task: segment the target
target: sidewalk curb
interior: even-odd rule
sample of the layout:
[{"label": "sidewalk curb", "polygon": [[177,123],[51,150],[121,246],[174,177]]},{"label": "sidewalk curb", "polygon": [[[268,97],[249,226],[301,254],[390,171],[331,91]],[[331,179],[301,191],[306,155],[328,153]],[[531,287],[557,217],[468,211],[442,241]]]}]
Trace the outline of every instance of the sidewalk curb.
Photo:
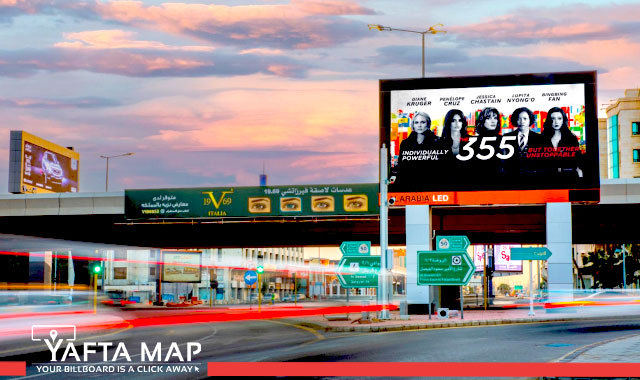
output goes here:
[{"label": "sidewalk curb", "polygon": [[596,342],[580,347],[561,357],[554,361],[562,363],[567,362],[571,362],[581,355],[597,347],[627,339],[631,339],[640,337],[640,333],[632,334],[627,336],[623,336],[607,340]]},{"label": "sidewalk curb", "polygon": [[534,319],[524,318],[505,319],[495,320],[475,320],[471,321],[449,320],[445,320],[441,322],[421,323],[412,325],[402,324],[382,326],[370,325],[336,326],[332,326],[319,322],[292,318],[291,320],[300,325],[325,332],[384,332],[395,331],[418,330],[446,328],[452,328],[495,325],[520,324],[531,323],[564,322],[580,320],[601,319],[609,318],[611,317],[587,318],[577,318],[572,317],[568,318],[538,318]]}]

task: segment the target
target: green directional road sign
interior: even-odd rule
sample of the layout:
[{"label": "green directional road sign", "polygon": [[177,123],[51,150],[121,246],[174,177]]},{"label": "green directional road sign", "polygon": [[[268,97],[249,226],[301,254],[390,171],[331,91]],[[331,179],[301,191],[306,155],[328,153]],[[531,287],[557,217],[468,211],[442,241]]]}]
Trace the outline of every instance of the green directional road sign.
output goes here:
[{"label": "green directional road sign", "polygon": [[380,256],[344,256],[341,260],[338,266],[337,275],[342,287],[347,288],[373,288],[378,286],[378,276],[381,264],[380,260]]},{"label": "green directional road sign", "polygon": [[473,262],[466,251],[418,251],[418,285],[465,285],[470,281],[475,269]]},{"label": "green directional road sign", "polygon": [[553,254],[548,248],[544,247],[527,247],[523,248],[511,248],[511,260],[546,260]]},{"label": "green directional road sign", "polygon": [[366,255],[370,255],[371,249],[371,241],[345,241],[341,244],[340,249],[344,256],[353,256]]},{"label": "green directional road sign", "polygon": [[441,251],[466,251],[470,244],[469,239],[464,235],[457,236],[436,236],[436,250]]}]

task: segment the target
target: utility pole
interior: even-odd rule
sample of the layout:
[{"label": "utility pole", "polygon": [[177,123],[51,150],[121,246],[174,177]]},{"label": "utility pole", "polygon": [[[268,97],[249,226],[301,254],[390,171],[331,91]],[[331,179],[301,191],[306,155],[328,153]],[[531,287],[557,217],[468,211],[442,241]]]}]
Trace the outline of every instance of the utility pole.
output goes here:
[{"label": "utility pole", "polygon": [[381,266],[378,281],[378,298],[382,308],[380,315],[380,320],[390,320],[389,307],[390,300],[388,290],[388,269],[389,267],[387,250],[388,248],[388,206],[387,195],[388,177],[386,160],[387,156],[387,149],[385,144],[383,144],[380,153],[380,236]]},{"label": "utility pole", "polygon": [[424,31],[419,31],[393,28],[380,25],[372,24],[368,24],[369,30],[388,31],[397,31],[413,33],[417,34],[421,34],[422,38],[422,77],[425,78],[425,34],[433,34],[442,33],[446,34],[446,31],[438,30],[434,28],[440,26],[444,26],[441,24],[437,24],[430,27]]}]

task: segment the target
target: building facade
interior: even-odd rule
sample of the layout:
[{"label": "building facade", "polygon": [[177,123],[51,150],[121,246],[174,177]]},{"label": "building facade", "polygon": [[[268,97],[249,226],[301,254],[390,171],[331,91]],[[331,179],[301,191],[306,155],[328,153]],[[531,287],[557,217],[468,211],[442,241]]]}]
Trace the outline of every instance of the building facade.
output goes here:
[{"label": "building facade", "polygon": [[[623,98],[618,98],[614,103],[608,106],[606,110],[607,116],[607,143],[606,148],[607,160],[607,167],[606,178],[640,178],[640,89],[626,89]],[[605,147],[601,147],[601,152]],[[602,172],[600,176],[604,176]]]}]

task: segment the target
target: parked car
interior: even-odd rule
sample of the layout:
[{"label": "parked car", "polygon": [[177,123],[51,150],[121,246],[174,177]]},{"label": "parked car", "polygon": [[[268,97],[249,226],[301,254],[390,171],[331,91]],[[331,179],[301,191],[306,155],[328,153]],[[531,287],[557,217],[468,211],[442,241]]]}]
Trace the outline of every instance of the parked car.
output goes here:
[{"label": "parked car", "polygon": [[[295,295],[291,294],[290,294],[283,296],[282,299],[283,302],[292,302],[296,301]],[[299,301],[304,299],[307,297],[303,294],[298,294],[297,297],[297,301]]]}]

